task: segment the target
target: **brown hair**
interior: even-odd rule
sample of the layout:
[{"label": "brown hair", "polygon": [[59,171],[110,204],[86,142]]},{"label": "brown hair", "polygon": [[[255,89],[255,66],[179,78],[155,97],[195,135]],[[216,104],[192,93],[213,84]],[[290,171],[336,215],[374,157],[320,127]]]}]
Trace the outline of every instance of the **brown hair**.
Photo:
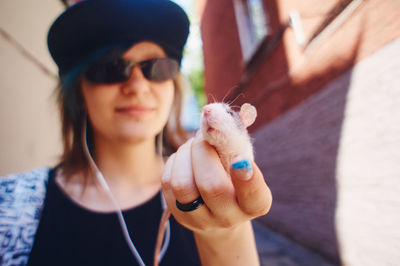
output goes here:
[{"label": "brown hair", "polygon": [[[68,79],[64,79],[57,88],[57,103],[59,108],[61,124],[63,148],[63,153],[61,156],[61,163],[64,173],[67,177],[77,173],[79,171],[83,171],[86,175],[90,169],[88,160],[85,153],[82,133],[84,124],[86,119],[86,113],[83,107],[83,99],[80,82],[82,75],[82,71],[76,71],[75,75],[71,75]],[[174,86],[175,90],[173,103],[168,121],[164,127],[162,132],[156,137],[156,148],[158,152],[164,156],[168,156],[177,150],[178,147],[186,141],[188,135],[181,125],[181,118],[183,103],[184,86],[186,83],[182,74],[180,72],[174,79]],[[89,150],[93,150],[93,144],[92,129],[88,122],[87,135],[87,142]]]}]

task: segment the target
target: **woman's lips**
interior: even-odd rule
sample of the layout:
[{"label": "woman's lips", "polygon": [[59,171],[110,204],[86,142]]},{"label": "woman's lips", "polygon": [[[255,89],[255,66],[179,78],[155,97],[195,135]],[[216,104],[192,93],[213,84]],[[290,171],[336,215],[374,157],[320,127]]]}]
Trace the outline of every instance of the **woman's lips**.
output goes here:
[{"label": "woman's lips", "polygon": [[124,107],[119,107],[115,108],[116,112],[122,114],[133,116],[137,117],[146,115],[151,113],[152,111],[153,113],[154,108],[145,106],[126,106]]}]

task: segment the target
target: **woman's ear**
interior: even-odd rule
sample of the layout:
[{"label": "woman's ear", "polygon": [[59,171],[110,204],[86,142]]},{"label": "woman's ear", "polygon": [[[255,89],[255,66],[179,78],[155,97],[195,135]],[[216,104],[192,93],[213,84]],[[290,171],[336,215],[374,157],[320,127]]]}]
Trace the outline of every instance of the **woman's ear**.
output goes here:
[{"label": "woman's ear", "polygon": [[256,118],[257,114],[256,108],[252,105],[248,103],[244,103],[241,107],[239,114],[241,120],[245,128],[246,128],[253,124]]}]

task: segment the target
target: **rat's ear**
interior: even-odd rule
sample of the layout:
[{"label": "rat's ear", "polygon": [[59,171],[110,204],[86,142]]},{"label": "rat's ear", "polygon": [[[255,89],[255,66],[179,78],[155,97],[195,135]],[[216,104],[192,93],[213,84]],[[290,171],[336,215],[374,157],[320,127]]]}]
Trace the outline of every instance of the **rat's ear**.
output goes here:
[{"label": "rat's ear", "polygon": [[256,118],[257,114],[256,108],[252,105],[248,103],[244,103],[241,107],[239,114],[241,120],[245,128],[253,124]]}]

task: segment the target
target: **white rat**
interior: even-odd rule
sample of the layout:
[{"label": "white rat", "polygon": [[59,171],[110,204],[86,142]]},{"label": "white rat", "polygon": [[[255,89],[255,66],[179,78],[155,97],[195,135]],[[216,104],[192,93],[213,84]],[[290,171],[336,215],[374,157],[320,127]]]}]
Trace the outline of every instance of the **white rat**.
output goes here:
[{"label": "white rat", "polygon": [[[255,107],[248,103],[244,103],[241,107],[239,112],[233,111],[229,105],[225,103],[212,103],[203,107],[202,112],[200,127],[198,134],[202,134],[204,139],[211,145],[214,146],[226,171],[229,173],[229,169],[233,159],[238,156],[247,159],[254,160],[253,147],[246,128],[254,123],[257,115],[257,112]],[[163,212],[158,233],[154,257],[154,265],[159,266],[159,255],[167,222],[171,213],[167,207]]]},{"label": "white rat", "polygon": [[254,160],[253,147],[246,128],[254,123],[257,115],[257,112],[255,107],[248,103],[244,103],[241,107],[239,112],[233,111],[229,105],[224,103],[212,103],[203,107],[200,129],[204,139],[216,149],[224,167],[228,172],[233,159],[238,156],[242,157],[244,159]]}]

